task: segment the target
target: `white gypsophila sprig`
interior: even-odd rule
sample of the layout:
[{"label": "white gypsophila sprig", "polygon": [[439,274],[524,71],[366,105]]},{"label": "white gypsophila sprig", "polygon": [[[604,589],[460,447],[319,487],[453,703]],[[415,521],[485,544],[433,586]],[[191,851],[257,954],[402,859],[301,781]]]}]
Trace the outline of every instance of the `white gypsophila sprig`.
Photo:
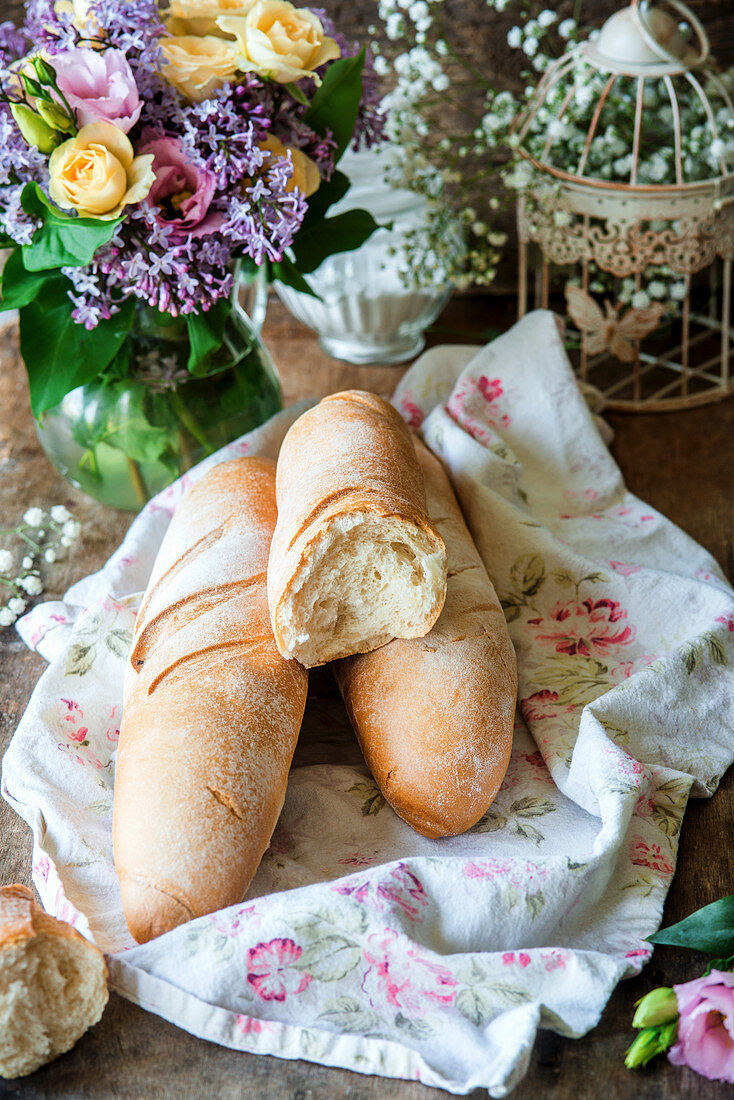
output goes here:
[{"label": "white gypsophila sprig", "polygon": [[81,525],[65,505],[54,505],[47,511],[37,505],[27,509],[17,526],[0,531],[0,538],[15,540],[23,548],[20,561],[9,547],[0,547],[0,627],[11,626],[28,607],[28,597],[38,596],[45,590],[41,570],[42,564],[54,564],[81,534]]}]

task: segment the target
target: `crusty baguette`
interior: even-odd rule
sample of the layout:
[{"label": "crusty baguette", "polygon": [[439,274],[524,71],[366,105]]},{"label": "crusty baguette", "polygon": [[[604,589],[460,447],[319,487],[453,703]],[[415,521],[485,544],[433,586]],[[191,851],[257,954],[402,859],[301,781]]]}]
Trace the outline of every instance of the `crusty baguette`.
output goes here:
[{"label": "crusty baguette", "polygon": [[113,843],[126,920],[133,937],[141,943],[190,919],[241,900],[269,842],[284,800],[288,774],[305,706],[308,673],[295,662],[286,662],[277,651],[271,630],[266,593],[267,556],[276,519],[274,462],[244,457],[215,467],[185,496],[164,538],[137,620],[127,673],[114,789]]},{"label": "crusty baguette", "polygon": [[418,832],[430,838],[459,834],[473,826],[489,807],[505,776],[511,751],[517,684],[515,655],[499,601],[466,526],[447,477],[439,462],[419,443],[418,456],[424,473],[429,512],[446,544],[448,556],[448,591],[443,611],[430,633],[422,639],[396,640],[371,653],[344,659],[333,667],[367,763],[387,802]]},{"label": "crusty baguette", "polygon": [[268,563],[268,595],[274,635],[281,653],[309,667],[351,654],[370,651],[395,637],[416,638],[427,633],[439,615],[445,598],[446,580],[445,546],[428,519],[422,478],[409,431],[399,414],[383,399],[361,390],[329,395],[293,423],[281,447],[277,470],[278,521]]},{"label": "crusty baguette", "polygon": [[49,915],[36,903],[30,890],[19,884],[0,888],[0,1077],[15,1078],[26,1075],[72,1047],[85,1031],[100,1019],[108,999],[107,970],[102,952],[69,925]]}]

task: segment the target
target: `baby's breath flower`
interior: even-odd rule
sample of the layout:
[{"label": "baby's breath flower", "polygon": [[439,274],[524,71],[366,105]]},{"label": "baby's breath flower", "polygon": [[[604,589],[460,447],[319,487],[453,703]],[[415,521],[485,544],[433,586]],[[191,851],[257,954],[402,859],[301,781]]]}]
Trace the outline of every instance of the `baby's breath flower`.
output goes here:
[{"label": "baby's breath flower", "polygon": [[7,574],[14,568],[14,561],[12,553],[6,549],[0,549],[0,573]]},{"label": "baby's breath flower", "polygon": [[632,297],[632,305],[638,309],[646,309],[651,303],[651,299],[648,293],[644,290],[639,290]]},{"label": "baby's breath flower", "polygon": [[54,563],[56,560],[56,551],[52,548],[48,548],[44,553],[44,560],[48,563]]},{"label": "baby's breath flower", "polygon": [[43,590],[43,585],[40,578],[37,574],[32,573],[18,579],[17,583],[28,595],[39,595]]},{"label": "baby's breath flower", "polygon": [[25,556],[22,561],[22,568],[26,570],[30,570],[33,566],[33,558],[30,556]]},{"label": "baby's breath flower", "polygon": [[77,519],[71,519],[64,523],[62,531],[63,531],[63,535],[72,540],[77,539],[81,531],[81,525]]},{"label": "baby's breath flower", "polygon": [[0,627],[6,627],[12,625],[16,619],[16,615],[12,612],[8,606],[0,606]]},{"label": "baby's breath flower", "polygon": [[507,32],[507,43],[511,48],[516,49],[521,47],[523,37],[521,28],[518,26],[514,26]]},{"label": "baby's breath flower", "polygon": [[50,510],[51,519],[56,523],[63,524],[72,518],[68,509],[63,505],[55,505]]},{"label": "baby's breath flower", "polygon": [[27,608],[27,602],[23,599],[19,597],[13,597],[8,602],[8,607],[13,614],[20,615]]},{"label": "baby's breath flower", "polygon": [[23,518],[24,521],[29,527],[40,528],[44,519],[44,514],[42,509],[38,507],[32,507],[25,512]]}]

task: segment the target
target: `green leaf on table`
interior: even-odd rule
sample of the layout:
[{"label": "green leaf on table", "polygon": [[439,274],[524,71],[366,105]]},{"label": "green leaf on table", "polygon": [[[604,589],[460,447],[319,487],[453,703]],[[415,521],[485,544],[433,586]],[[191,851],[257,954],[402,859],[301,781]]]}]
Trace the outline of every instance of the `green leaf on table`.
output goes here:
[{"label": "green leaf on table", "polygon": [[362,74],[365,58],[364,48],[355,56],[338,60],[330,66],[314,96],[304,118],[311,128],[324,137],[329,130],[336,144],[335,163],[340,159],[350,142],[354,129],[362,94]]},{"label": "green leaf on table", "polygon": [[361,246],[379,226],[371,214],[365,210],[354,209],[324,220],[310,228],[302,226],[295,238],[292,247],[296,265],[300,272],[307,274],[316,270],[327,257],[336,253],[353,250]]},{"label": "green leaf on table", "polygon": [[186,320],[190,344],[190,350],[187,367],[193,375],[205,375],[209,369],[211,358],[221,347],[224,337],[225,324],[230,311],[230,305],[228,299],[220,299],[208,311],[186,314]]},{"label": "green leaf on table", "polygon": [[93,330],[87,330],[73,320],[71,303],[66,293],[69,284],[63,275],[45,281],[38,298],[20,309],[20,348],[28,375],[31,407],[34,416],[39,417],[47,410],[57,405],[66,394],[100,374],[117,353],[129,331],[135,307],[132,298],[123,302],[119,312],[109,319],[101,321]]},{"label": "green leaf on table", "polygon": [[21,204],[25,212],[42,220],[41,226],[36,229],[30,244],[22,246],[23,264],[28,271],[39,271],[67,266],[83,266],[90,263],[97,249],[112,239],[122,219],[103,220],[68,216],[51,204],[37,183],[28,183],[21,194]]},{"label": "green leaf on table", "polygon": [[702,908],[680,922],[647,937],[650,943],[683,947],[726,958],[734,953],[734,893]]},{"label": "green leaf on table", "polygon": [[24,267],[20,249],[16,248],[7,259],[2,274],[2,280],[0,294],[0,309],[19,309],[35,300],[47,279],[54,277],[56,273],[46,272],[30,272]]}]

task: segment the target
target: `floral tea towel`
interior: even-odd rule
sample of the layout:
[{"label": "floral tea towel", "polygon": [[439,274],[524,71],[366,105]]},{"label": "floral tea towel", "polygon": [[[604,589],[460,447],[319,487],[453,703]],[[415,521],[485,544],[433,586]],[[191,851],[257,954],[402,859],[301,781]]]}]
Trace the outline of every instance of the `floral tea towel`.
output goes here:
[{"label": "floral tea towel", "polygon": [[2,793],[34,829],[34,881],[47,908],[74,923],[107,950],[113,989],[193,1033],[229,1047],[414,1080],[462,1094],[483,1085],[493,1097],[505,1096],[523,1076],[539,1026],[577,1037],[593,1028],[618,980],[637,972],[652,953],[644,938],[658,927],[688,795],[711,795],[734,754],[734,594],[709,555],[659,514],[628,493],[574,381],[552,314],[537,311],[486,348],[438,348],[424,355],[405,376],[393,402],[447,466],[478,547],[505,607],[519,666],[519,704],[511,763],[501,790],[485,816],[465,836],[433,841],[418,836],[387,807],[365,767],[326,672],[312,674],[309,703],[282,816],[244,903],[181,926],[147,945],[135,946],[125,928],[111,854],[111,807],[124,663],[137,604],[168,522],[184,490],[213,462],[244,453],[275,454],[297,410],[289,410],[203,464],[146,506],[103,571],[71,588],[64,602],[37,607],[18,626],[25,640],[50,660],[4,760]]}]

